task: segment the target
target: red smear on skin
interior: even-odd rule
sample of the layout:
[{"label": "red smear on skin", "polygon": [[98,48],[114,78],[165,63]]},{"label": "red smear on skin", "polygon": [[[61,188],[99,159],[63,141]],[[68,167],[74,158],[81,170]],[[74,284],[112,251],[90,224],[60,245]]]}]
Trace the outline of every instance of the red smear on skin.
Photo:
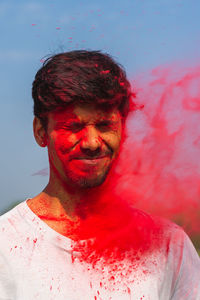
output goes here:
[{"label": "red smear on skin", "polygon": [[[80,150],[78,141],[87,134],[88,128],[82,125],[81,120],[77,116],[73,114],[73,108],[69,109],[68,108],[67,112],[54,112],[53,118],[56,123],[55,130],[52,132],[51,137],[54,142],[55,152],[61,161],[63,161],[65,165],[64,168],[70,169],[73,176],[77,176],[76,174],[87,176],[88,175],[92,175],[96,169],[105,168],[110,161],[111,151],[101,140],[100,135],[97,140],[99,145],[101,145],[101,159],[95,160],[95,164],[85,164],[85,162],[77,158],[86,155]],[[111,118],[109,125],[114,132],[116,130],[115,125],[116,121]],[[101,115],[100,120],[101,122],[105,121],[105,117]],[[79,127],[76,133],[75,126],[82,126],[80,131]],[[55,154],[52,154],[51,160],[54,161],[55,159]],[[59,173],[55,170],[58,177]],[[76,147],[73,145],[77,145]],[[73,149],[73,151],[70,150]]]}]

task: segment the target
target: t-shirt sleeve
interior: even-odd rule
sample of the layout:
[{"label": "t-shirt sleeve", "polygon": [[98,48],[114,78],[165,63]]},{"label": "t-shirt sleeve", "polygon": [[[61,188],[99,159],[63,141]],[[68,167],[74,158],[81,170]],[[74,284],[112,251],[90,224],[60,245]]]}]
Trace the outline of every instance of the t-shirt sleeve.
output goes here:
[{"label": "t-shirt sleeve", "polygon": [[170,300],[200,300],[200,259],[192,243],[187,235],[182,231],[181,244],[177,243],[178,248],[175,247],[174,254],[176,259],[177,257],[178,262],[177,266],[178,268],[175,281],[174,286]]},{"label": "t-shirt sleeve", "polygon": [[0,300],[14,300],[16,295],[16,290],[12,273],[10,269],[9,264],[2,254],[1,256],[0,254]]}]

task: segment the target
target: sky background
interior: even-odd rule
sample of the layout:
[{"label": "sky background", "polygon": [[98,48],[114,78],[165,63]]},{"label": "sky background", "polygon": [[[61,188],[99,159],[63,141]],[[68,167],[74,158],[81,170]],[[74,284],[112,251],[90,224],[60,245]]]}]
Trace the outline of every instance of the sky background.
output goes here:
[{"label": "sky background", "polygon": [[0,205],[0,211],[4,211],[8,207],[17,201],[22,201],[39,193],[48,181],[48,176],[32,176],[39,171],[48,167],[48,162],[46,149],[39,148],[34,140],[32,133],[33,107],[31,95],[31,87],[36,71],[41,67],[44,56],[64,51],[78,49],[84,49],[101,50],[110,54],[125,67],[128,77],[132,79],[141,73],[161,65],[179,63],[191,66],[199,63],[200,53],[200,0],[104,0],[98,1],[60,0],[26,1],[18,0],[6,1],[0,0],[0,79],[1,85],[0,92],[1,116],[0,120],[1,136],[0,181],[1,198]]}]

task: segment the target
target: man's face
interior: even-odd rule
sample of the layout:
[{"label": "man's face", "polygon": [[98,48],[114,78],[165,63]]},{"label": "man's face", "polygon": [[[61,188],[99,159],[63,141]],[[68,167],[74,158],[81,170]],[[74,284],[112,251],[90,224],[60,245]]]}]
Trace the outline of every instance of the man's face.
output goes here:
[{"label": "man's face", "polygon": [[91,105],[84,105],[80,106],[73,106],[58,112],[50,112],[48,119],[47,142],[49,157],[50,167],[54,174],[60,178],[64,184],[68,184],[77,188],[89,188],[97,186],[103,183],[119,150],[122,130],[121,117],[119,112],[116,108],[109,112],[105,112]]}]

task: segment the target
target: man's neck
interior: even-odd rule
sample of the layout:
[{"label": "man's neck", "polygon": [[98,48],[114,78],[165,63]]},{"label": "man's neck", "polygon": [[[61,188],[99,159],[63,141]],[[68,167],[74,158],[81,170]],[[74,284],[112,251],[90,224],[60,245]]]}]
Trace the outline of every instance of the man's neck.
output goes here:
[{"label": "man's neck", "polygon": [[71,238],[76,239],[77,232],[76,230],[79,226],[82,220],[87,218],[88,212],[92,210],[92,206],[89,200],[88,191],[67,189],[67,187],[61,184],[55,180],[50,180],[48,184],[45,188],[40,194],[33,198],[28,200],[27,203],[30,209],[43,221],[50,227],[56,231],[63,235]]}]

